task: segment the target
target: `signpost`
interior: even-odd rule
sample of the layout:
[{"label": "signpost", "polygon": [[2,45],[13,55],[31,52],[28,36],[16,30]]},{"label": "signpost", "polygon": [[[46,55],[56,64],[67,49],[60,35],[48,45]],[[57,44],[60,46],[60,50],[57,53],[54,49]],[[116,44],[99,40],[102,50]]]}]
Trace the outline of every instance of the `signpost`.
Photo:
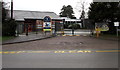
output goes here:
[{"label": "signpost", "polygon": [[116,26],[116,30],[117,36],[118,38],[118,30],[119,22],[114,22],[114,26]]},{"label": "signpost", "polygon": [[48,16],[44,17],[44,18],[43,22],[44,20],[43,25],[43,30],[46,34],[46,32],[51,32],[52,30],[52,22],[50,21],[52,21],[50,17]]}]

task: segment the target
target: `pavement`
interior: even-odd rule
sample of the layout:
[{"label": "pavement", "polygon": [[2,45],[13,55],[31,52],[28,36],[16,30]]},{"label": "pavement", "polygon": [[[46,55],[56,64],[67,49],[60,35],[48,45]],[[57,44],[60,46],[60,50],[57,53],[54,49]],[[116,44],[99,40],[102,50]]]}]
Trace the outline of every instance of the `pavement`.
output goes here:
[{"label": "pavement", "polygon": [[29,33],[27,37],[25,33],[24,33],[22,34],[21,34],[18,36],[12,39],[8,40],[2,42],[2,45],[9,44],[22,43],[32,41],[45,39],[53,37],[51,34],[52,33],[45,33],[47,34],[41,33],[36,34],[34,33]]}]

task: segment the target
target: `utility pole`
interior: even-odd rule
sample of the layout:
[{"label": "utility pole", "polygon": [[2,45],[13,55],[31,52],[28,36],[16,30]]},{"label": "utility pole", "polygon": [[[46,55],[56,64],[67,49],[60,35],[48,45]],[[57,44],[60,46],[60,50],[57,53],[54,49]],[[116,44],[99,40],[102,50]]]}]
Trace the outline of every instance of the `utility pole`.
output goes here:
[{"label": "utility pole", "polygon": [[13,0],[11,0],[11,19],[13,19]]}]

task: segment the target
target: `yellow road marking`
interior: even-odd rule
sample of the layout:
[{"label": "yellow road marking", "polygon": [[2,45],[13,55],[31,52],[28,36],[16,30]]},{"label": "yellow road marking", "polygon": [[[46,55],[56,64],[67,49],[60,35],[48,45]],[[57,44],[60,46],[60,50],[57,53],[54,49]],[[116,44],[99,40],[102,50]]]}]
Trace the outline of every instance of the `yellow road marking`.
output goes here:
[{"label": "yellow road marking", "polygon": [[88,51],[90,53],[93,51]]},{"label": "yellow road marking", "polygon": [[77,35],[75,36],[79,36],[81,35]]},{"label": "yellow road marking", "polygon": [[74,49],[73,51],[69,51],[69,53],[76,53],[76,51]]},{"label": "yellow road marking", "polygon": [[8,52],[2,52],[5,54],[10,53]]},{"label": "yellow road marking", "polygon": [[12,54],[16,53],[18,52],[13,52],[15,51],[11,52],[8,52]]},{"label": "yellow road marking", "polygon": [[50,51],[29,51],[26,53],[50,53]]},{"label": "yellow road marking", "polygon": [[67,50],[69,51],[65,50],[59,50],[57,51],[1,51],[0,54],[3,54],[1,53],[6,54],[13,54],[17,53],[15,54],[20,53],[51,53],[49,52],[56,53],[86,53],[99,52],[97,53],[102,52],[120,52],[120,50],[95,50],[97,51],[93,50],[94,51],[86,50]]},{"label": "yellow road marking", "polygon": [[76,51],[79,53],[83,53],[83,51]]},{"label": "yellow road marking", "polygon": [[54,53],[67,53],[64,51],[54,51]]},{"label": "yellow road marking", "polygon": [[93,51],[84,51],[78,50],[80,51],[75,50],[71,50],[69,51],[54,51],[54,53],[91,53]]}]

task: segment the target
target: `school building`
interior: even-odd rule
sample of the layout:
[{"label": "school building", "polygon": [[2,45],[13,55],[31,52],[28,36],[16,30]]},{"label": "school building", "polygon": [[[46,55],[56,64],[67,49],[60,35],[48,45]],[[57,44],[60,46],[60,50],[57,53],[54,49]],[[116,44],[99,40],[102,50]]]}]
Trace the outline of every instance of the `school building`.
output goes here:
[{"label": "school building", "polygon": [[27,32],[41,31],[43,30],[44,17],[49,16],[51,19],[51,29],[55,31],[59,31],[64,29],[62,29],[63,27],[64,19],[61,19],[56,13],[52,12],[48,12],[36,11],[32,11],[18,10],[14,10],[13,13],[13,17],[17,23],[17,32],[20,33],[25,33],[27,29],[29,31]]}]

